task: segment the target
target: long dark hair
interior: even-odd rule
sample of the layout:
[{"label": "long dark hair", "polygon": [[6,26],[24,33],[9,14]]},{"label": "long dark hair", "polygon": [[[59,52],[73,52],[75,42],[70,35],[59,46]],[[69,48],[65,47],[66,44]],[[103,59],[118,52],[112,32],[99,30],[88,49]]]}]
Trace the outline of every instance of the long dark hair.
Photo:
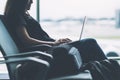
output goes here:
[{"label": "long dark hair", "polygon": [[4,15],[15,15],[20,14],[20,15],[25,13],[25,11],[28,0],[7,0],[6,7],[5,8]]}]

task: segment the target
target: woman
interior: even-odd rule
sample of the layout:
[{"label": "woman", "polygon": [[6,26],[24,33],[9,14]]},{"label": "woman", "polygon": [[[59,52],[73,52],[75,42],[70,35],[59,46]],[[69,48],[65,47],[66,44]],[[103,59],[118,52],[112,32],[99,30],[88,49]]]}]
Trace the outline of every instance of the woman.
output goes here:
[{"label": "woman", "polygon": [[[56,41],[48,36],[48,35],[41,27],[38,22],[33,19],[29,14],[27,11],[28,9],[29,11],[32,1],[32,0],[29,1],[29,0],[28,1],[28,4],[27,1],[27,0],[23,1],[15,0],[9,0],[7,3],[5,11],[5,15],[7,19],[8,26],[12,26],[13,27],[8,27],[8,31],[9,29],[12,36],[13,36],[17,44],[20,48],[21,49],[25,48],[29,46],[44,44],[51,46],[59,45],[59,44],[71,42],[71,40],[67,38],[63,39],[56,40]],[[22,45],[21,47],[21,43],[25,44],[24,46]],[[24,4],[25,2],[26,4]]]},{"label": "woman", "polygon": [[106,57],[101,49],[97,43],[94,39],[84,39],[80,41],[73,42],[68,38],[66,38],[55,40],[50,37],[49,36],[41,27],[39,23],[31,17],[27,11],[29,10],[31,5],[34,2],[31,0],[8,0],[6,5],[5,14],[7,20],[8,26],[9,27],[7,27],[14,40],[19,47],[21,51],[25,51],[23,50],[37,45],[37,48],[40,45],[45,45],[49,47],[44,49],[43,50],[40,46],[38,50],[45,51],[50,47],[55,46],[59,46],[61,44],[65,43],[69,45],[71,45],[75,47],[79,50],[80,53],[84,63],[86,63],[90,61],[101,60],[106,59]]}]

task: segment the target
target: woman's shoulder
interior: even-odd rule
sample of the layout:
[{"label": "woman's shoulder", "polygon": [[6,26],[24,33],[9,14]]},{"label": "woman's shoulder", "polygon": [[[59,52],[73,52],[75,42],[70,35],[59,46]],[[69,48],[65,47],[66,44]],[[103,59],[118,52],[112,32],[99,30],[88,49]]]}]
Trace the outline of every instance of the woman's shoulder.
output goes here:
[{"label": "woman's shoulder", "polygon": [[36,26],[35,25],[39,26],[39,22],[30,15],[29,14],[25,14],[24,17],[25,20],[27,24],[34,26],[32,25]]},{"label": "woman's shoulder", "polygon": [[31,15],[27,14],[25,14],[24,17],[26,20],[34,20],[34,19]]}]

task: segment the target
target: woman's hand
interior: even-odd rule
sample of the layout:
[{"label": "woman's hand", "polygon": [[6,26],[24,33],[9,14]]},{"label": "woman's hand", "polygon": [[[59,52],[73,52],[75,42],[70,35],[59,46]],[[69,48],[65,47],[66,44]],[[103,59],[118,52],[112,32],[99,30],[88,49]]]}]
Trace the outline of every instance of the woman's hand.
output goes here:
[{"label": "woman's hand", "polygon": [[68,38],[62,38],[64,39],[59,39],[54,42],[54,46],[55,46],[66,43],[72,42],[73,41]]}]

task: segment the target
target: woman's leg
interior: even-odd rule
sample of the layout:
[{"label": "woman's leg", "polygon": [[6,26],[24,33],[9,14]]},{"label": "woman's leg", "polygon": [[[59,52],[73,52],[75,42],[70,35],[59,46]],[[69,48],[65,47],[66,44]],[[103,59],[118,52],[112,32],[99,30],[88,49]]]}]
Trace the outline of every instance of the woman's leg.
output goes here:
[{"label": "woman's leg", "polygon": [[78,41],[71,43],[71,45],[75,46],[79,51],[84,63],[86,63],[90,61],[92,61],[99,60],[97,61],[102,60],[106,59],[106,55],[105,57],[104,53],[96,41],[97,40],[92,39],[88,38],[90,39],[84,39],[80,41]]}]

